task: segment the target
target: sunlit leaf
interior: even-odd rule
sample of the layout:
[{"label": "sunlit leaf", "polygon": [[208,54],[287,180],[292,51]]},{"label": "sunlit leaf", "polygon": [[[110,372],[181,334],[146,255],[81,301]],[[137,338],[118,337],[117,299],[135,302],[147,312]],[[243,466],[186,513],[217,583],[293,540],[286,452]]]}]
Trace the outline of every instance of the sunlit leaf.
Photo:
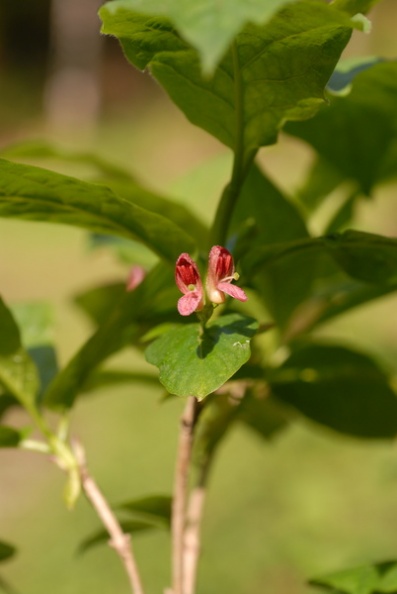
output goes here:
[{"label": "sunlit leaf", "polygon": [[310,584],[320,587],[326,591],[338,594],[393,594],[397,589],[397,563],[394,561],[387,561],[369,565],[365,565],[349,569],[339,571],[310,580]]},{"label": "sunlit leaf", "polygon": [[250,357],[250,340],[256,332],[258,325],[255,320],[236,314],[230,314],[209,322],[203,334],[199,323],[193,323],[174,328],[153,342],[146,350],[146,357],[148,361],[160,369],[160,381],[170,393],[182,396],[192,395],[202,399],[225,383]]},{"label": "sunlit leaf", "polygon": [[[300,120],[313,116],[324,102],[324,88],[350,36],[353,24],[345,14],[326,5],[312,0],[303,0],[297,3],[288,4],[263,26],[249,25],[239,34],[212,77],[203,76],[197,52],[179,36],[169,20],[161,17],[163,2],[152,5],[159,10],[148,16],[138,12],[143,9],[150,13],[150,5],[138,5],[130,0],[108,3],[99,11],[103,22],[102,32],[118,37],[128,59],[139,69],[148,68],[191,122],[203,128],[231,148],[239,150],[246,159],[260,146],[275,143],[280,127],[288,120]],[[196,3],[194,9],[190,4],[186,6],[190,14],[192,23],[198,22]],[[205,20],[206,36],[202,38],[203,46],[208,46],[209,21]],[[177,1],[177,15],[185,11]],[[221,31],[217,26],[216,38],[221,39]],[[223,9],[233,16],[228,4]],[[216,10],[219,15],[224,11],[217,6]]]},{"label": "sunlit leaf", "polygon": [[194,249],[194,244],[187,233],[165,218],[134,204],[132,200],[120,197],[108,187],[83,181],[36,167],[12,163],[5,160],[0,160],[0,217],[9,217],[68,224],[86,228],[92,231],[117,235],[141,241],[160,256],[174,262],[181,252]]}]

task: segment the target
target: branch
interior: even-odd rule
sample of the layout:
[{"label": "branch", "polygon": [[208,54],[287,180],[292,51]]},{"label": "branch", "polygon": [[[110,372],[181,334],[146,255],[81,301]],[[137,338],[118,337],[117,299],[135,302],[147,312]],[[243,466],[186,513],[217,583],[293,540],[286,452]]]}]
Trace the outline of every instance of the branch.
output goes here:
[{"label": "branch", "polygon": [[206,486],[209,467],[209,462],[201,471],[200,479],[197,484],[192,490],[190,495],[187,514],[187,518],[184,543],[184,594],[194,594],[196,585],[197,570],[201,549],[201,540],[200,536],[203,513],[206,496]]},{"label": "branch", "polygon": [[194,396],[188,398],[183,414],[181,418],[179,439],[176,464],[172,513],[172,548],[173,594],[184,594],[184,536],[186,516],[188,480],[188,475],[191,456],[194,430],[195,423],[197,419],[198,407],[198,402]]},{"label": "branch", "polygon": [[94,480],[90,474],[87,467],[84,449],[81,444],[74,442],[74,451],[78,465],[82,488],[88,500],[89,500],[110,536],[109,545],[113,548],[119,556],[123,564],[129,579],[132,594],[144,594],[144,592],[134,554],[132,548],[131,537],[123,532],[119,523],[108,503]]}]

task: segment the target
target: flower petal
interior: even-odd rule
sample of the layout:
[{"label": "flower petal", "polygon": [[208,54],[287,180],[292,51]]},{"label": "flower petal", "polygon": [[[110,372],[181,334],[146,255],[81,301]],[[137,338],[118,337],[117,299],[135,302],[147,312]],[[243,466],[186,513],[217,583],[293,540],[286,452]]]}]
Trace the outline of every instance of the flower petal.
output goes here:
[{"label": "flower petal", "polygon": [[193,313],[193,312],[201,310],[203,306],[202,293],[198,291],[190,291],[179,299],[177,306],[180,315],[187,316]]},{"label": "flower petal", "polygon": [[219,282],[217,288],[221,291],[229,295],[234,298],[244,302],[248,299],[244,291],[239,287],[230,283],[231,282]]},{"label": "flower petal", "polygon": [[175,280],[178,288],[181,292],[186,294],[191,292],[191,286],[197,287],[198,290],[202,290],[202,284],[200,274],[197,266],[188,253],[182,253],[177,260],[175,270]]}]

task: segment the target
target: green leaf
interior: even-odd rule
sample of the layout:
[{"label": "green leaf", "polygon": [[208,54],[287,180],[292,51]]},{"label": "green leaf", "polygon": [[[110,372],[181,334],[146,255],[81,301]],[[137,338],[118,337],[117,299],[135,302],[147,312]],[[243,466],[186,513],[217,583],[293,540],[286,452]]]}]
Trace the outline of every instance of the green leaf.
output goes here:
[{"label": "green leaf", "polygon": [[24,433],[11,427],[0,425],[0,448],[17,447],[24,437]]},{"label": "green leaf", "polygon": [[100,15],[106,23],[110,15],[116,17],[121,15],[124,10],[133,11],[139,14],[164,16],[171,20],[182,37],[199,51],[205,73],[209,73],[213,70],[235,36],[247,22],[262,24],[271,18],[276,11],[292,0],[269,0],[265,3],[261,0],[251,0],[243,2],[239,0],[233,0],[216,5],[210,0],[186,0],[182,2],[178,0],[168,0],[164,1],[154,0],[118,0],[106,4],[100,11]]},{"label": "green leaf", "polygon": [[2,562],[9,559],[15,555],[16,553],[16,548],[12,545],[3,541],[0,541],[0,562]]},{"label": "green leaf", "polygon": [[397,169],[395,155],[397,140],[397,61],[377,63],[356,75],[353,81],[351,92],[345,96],[330,96],[330,105],[322,109],[312,120],[302,123],[294,122],[286,125],[287,132],[304,140],[313,146],[322,158],[326,160],[347,179],[355,181],[364,194],[370,195],[374,186],[382,180],[397,176]]},{"label": "green leaf", "polygon": [[338,9],[346,12],[352,15],[359,13],[366,13],[381,0],[333,0],[333,6]]},{"label": "green leaf", "polygon": [[329,254],[343,270],[352,277],[371,284],[383,284],[394,283],[397,279],[397,240],[373,234],[350,230],[342,233],[336,233],[328,236],[293,242],[255,249],[244,259],[243,263],[246,269],[254,272],[259,270],[264,265],[268,266],[279,260],[291,258],[301,253],[309,254],[311,252]]},{"label": "green leaf", "polygon": [[370,357],[344,347],[324,344],[308,344],[294,351],[281,367],[270,374],[270,383],[275,396],[315,421],[339,432],[366,438],[391,438],[397,434],[397,397],[389,384],[389,378]]},{"label": "green leaf", "polygon": [[12,395],[25,407],[29,410],[35,407],[36,397],[39,386],[39,382],[36,368],[31,359],[22,346],[18,327],[15,322],[10,311],[6,306],[0,297],[0,383],[4,388],[6,392]]},{"label": "green leaf", "polygon": [[[282,241],[290,241],[309,237],[305,224],[296,208],[266,176],[258,168],[252,168],[244,184],[236,206],[232,222],[231,233],[237,235],[237,243],[234,251],[236,257],[256,247],[272,245]],[[295,261],[285,260],[275,266],[269,267],[262,271],[260,279],[254,280],[254,287],[265,302],[267,308],[277,322],[281,324],[290,316],[296,305],[305,299],[309,293],[315,270],[312,266],[300,267],[298,275]]]},{"label": "green leaf", "polygon": [[387,593],[392,594],[397,591],[397,563],[394,561],[387,561],[369,565],[365,565],[349,569],[336,572],[310,580],[310,584],[338,594],[374,594]]},{"label": "green leaf", "polygon": [[86,165],[93,167],[103,175],[116,179],[126,179],[131,180],[131,175],[126,171],[92,153],[84,152],[69,151],[52,145],[46,142],[35,140],[11,145],[1,150],[1,154],[4,158],[13,160],[18,159],[38,159],[43,160],[54,159],[63,163],[70,163],[76,165]]},{"label": "green leaf", "polygon": [[[191,122],[203,128],[232,149],[241,151],[243,158],[248,159],[260,146],[275,143],[280,127],[288,120],[300,120],[313,116],[324,102],[324,88],[350,36],[353,24],[345,14],[317,1],[307,0],[287,5],[263,26],[247,25],[237,37],[233,46],[227,53],[211,79],[202,75],[197,52],[182,39],[167,19],[154,16],[144,16],[135,10],[133,1],[108,2],[99,12],[103,22],[102,32],[118,37],[129,61],[140,69],[149,68],[154,77],[162,84],[171,98],[185,114]],[[198,14],[189,7],[192,23]],[[178,14],[182,10],[178,1]]]},{"label": "green leaf", "polygon": [[63,410],[72,406],[77,395],[84,387],[91,373],[108,357],[128,344],[137,343],[142,336],[152,325],[156,325],[167,319],[172,320],[177,318],[176,306],[178,295],[174,283],[173,270],[163,264],[155,267],[135,290],[131,292],[126,292],[113,302],[113,307],[107,309],[98,329],[82,347],[63,370],[57,375],[45,394],[44,401],[49,407]]},{"label": "green leaf", "polygon": [[120,197],[109,188],[97,184],[85,182],[73,178],[36,167],[11,163],[0,159],[0,216],[69,224],[86,228],[95,232],[112,234],[141,241],[160,256],[174,262],[180,253],[187,250],[194,251],[194,245],[190,237],[173,223],[163,217],[138,206],[130,199]]},{"label": "green leaf", "polygon": [[128,371],[118,370],[103,370],[92,373],[82,387],[85,393],[94,391],[100,388],[112,385],[112,386],[127,383],[131,385],[133,383],[140,383],[152,385],[158,385],[158,380],[156,376],[148,373]]},{"label": "green leaf", "polygon": [[137,499],[126,501],[117,505],[116,508],[130,513],[143,519],[149,520],[163,524],[167,527],[170,527],[171,519],[172,497],[161,495],[152,495]]},{"label": "green leaf", "polygon": [[111,283],[89,289],[75,296],[73,300],[76,305],[84,311],[84,313],[90,317],[92,321],[99,325],[105,319],[109,317],[116,304],[125,296],[126,290],[126,283]]},{"label": "green leaf", "polygon": [[209,322],[203,334],[199,323],[194,323],[175,328],[163,335],[152,343],[146,350],[146,357],[148,361],[160,369],[160,381],[170,393],[180,396],[192,395],[202,399],[225,383],[250,358],[250,340],[254,335],[258,326],[255,320],[236,314],[229,314]]},{"label": "green leaf", "polygon": [[52,307],[47,302],[30,302],[26,303],[19,303],[12,306],[11,310],[15,318],[22,335],[22,342],[35,365],[38,371],[40,384],[40,398],[58,371],[58,367],[56,351],[52,345],[54,323]]},{"label": "green leaf", "polygon": [[[85,538],[80,544],[77,551],[78,555],[84,553],[95,546],[108,543],[110,539],[109,533],[105,529],[101,529],[93,534]],[[145,521],[126,520],[119,522],[122,529],[125,534],[136,534],[160,527],[158,525]]]},{"label": "green leaf", "polygon": [[269,440],[288,426],[294,415],[288,410],[281,406],[279,402],[272,398],[268,394],[260,396],[248,391],[242,402],[241,409],[239,413],[238,420],[242,422],[248,427],[253,430],[264,439]]}]

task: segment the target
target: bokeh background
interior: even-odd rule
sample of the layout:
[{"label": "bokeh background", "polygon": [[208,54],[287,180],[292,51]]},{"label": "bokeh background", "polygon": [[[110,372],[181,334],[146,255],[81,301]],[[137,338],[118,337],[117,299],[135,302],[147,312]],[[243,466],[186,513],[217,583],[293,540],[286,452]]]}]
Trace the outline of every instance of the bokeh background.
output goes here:
[{"label": "bokeh background", "polygon": [[[268,444],[242,426],[232,430],[222,446],[212,479],[203,531],[203,553],[199,583],[200,594],[302,594],[309,591],[305,577],[367,562],[397,558],[397,448],[395,442],[367,442],[344,438],[303,420]],[[145,185],[188,203],[205,221],[210,219],[229,170],[230,156],[225,148],[205,133],[189,124],[149,76],[135,71],[125,61],[116,41],[99,37],[98,0],[0,0],[0,149],[16,142],[40,139],[67,150],[91,151],[133,171]],[[12,585],[18,594],[81,594],[86,592],[127,594],[128,588],[119,560],[105,545],[78,557],[77,544],[99,525],[93,512],[83,498],[72,513],[66,510],[62,500],[64,476],[50,461],[36,454],[2,449],[0,453],[0,539],[17,544],[18,556],[0,567],[0,576]],[[162,390],[142,385],[104,389],[80,400],[73,414],[73,432],[85,443],[91,470],[112,503],[148,494],[171,493],[178,421],[183,404],[178,398],[161,404]],[[65,364],[93,329],[71,298],[96,283],[124,279],[129,271],[107,250],[91,251],[84,231],[62,226],[0,219],[0,293],[8,304],[47,300],[52,303],[60,364]],[[322,335],[336,337],[378,356],[397,374],[397,301],[391,295],[338,320],[321,330]],[[303,179],[312,158],[307,146],[283,136],[278,145],[260,151],[268,174],[292,196]],[[376,55],[397,57],[397,1],[383,0],[371,15],[373,30],[370,35],[355,34],[346,56]],[[135,537],[135,548],[149,593],[160,592],[169,582],[169,545],[167,533],[155,532]],[[397,236],[397,187],[381,187],[372,201],[361,205],[357,213],[357,228]],[[44,165],[79,176],[90,173],[78,165],[61,166],[55,161]],[[137,367],[147,366],[135,353],[125,352],[115,361]],[[6,421],[24,426],[28,419],[13,410]]]}]

